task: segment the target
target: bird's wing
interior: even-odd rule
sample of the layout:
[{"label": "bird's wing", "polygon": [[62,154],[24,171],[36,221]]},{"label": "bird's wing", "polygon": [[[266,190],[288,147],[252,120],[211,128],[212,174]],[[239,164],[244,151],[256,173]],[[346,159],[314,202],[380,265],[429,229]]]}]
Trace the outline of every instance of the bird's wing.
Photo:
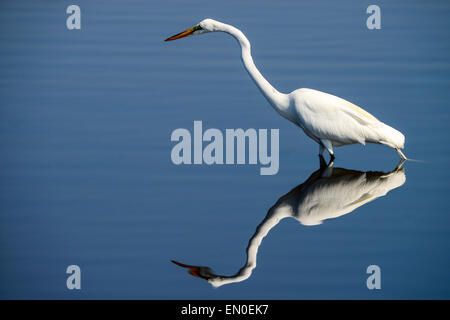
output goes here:
[{"label": "bird's wing", "polygon": [[359,143],[364,144],[369,130],[380,126],[381,122],[371,114],[359,107],[339,97],[315,90],[311,89],[301,89],[294,92],[296,104],[297,113],[302,124],[308,131],[320,139],[325,139],[344,144],[351,143]]}]

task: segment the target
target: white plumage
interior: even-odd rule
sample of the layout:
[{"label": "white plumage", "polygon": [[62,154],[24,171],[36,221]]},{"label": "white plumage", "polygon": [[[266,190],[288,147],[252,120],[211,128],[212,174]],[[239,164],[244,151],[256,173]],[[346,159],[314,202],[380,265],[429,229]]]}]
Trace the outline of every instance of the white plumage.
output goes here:
[{"label": "white plumage", "polygon": [[326,148],[333,160],[334,158],[333,147],[358,143],[362,144],[371,143],[383,144],[396,149],[400,156],[406,160],[406,158],[400,149],[404,147],[405,136],[397,130],[385,124],[363,109],[339,97],[312,89],[301,88],[288,94],[282,93],[277,90],[263,77],[254,64],[251,54],[251,47],[250,43],[243,33],[235,27],[210,19],[205,19],[195,26],[169,38],[165,41],[176,40],[187,36],[211,32],[224,32],[233,36],[241,46],[242,53],[241,57],[245,68],[254,82],[276,111],[282,116],[299,126],[308,136],[319,144],[319,152],[321,156]]},{"label": "white plumage", "polygon": [[339,146],[358,143],[365,145],[367,143],[378,143],[386,145],[393,148],[403,148],[405,139],[403,134],[397,130],[383,123],[366,111],[359,107],[343,99],[336,96],[315,90],[303,88],[290,93],[290,97],[293,102],[289,112],[296,116],[291,120],[303,129],[307,135],[317,142],[322,145],[333,155],[332,146]]}]

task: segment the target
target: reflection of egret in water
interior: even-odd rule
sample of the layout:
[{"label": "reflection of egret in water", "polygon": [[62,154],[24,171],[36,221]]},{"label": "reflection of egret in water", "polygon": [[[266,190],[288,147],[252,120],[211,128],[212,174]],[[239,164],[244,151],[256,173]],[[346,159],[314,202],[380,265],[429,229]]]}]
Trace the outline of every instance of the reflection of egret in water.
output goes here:
[{"label": "reflection of egret in water", "polygon": [[332,164],[323,167],[315,172],[303,183],[299,185],[283,196],[271,207],[263,221],[258,225],[254,234],[249,241],[247,249],[247,260],[244,266],[235,274],[231,276],[215,275],[209,267],[188,265],[175,261],[171,261],[182,267],[188,268],[191,275],[204,279],[216,287],[231,283],[243,281],[249,278],[256,264],[258,250],[263,238],[267,235],[269,231],[283,219],[290,217],[297,219],[301,224],[309,226],[318,225],[327,219],[336,218],[351,212],[357,208],[377,198],[385,195],[391,190],[399,187],[404,184],[406,177],[401,165],[389,173],[377,172],[364,172],[339,168],[333,168]]}]

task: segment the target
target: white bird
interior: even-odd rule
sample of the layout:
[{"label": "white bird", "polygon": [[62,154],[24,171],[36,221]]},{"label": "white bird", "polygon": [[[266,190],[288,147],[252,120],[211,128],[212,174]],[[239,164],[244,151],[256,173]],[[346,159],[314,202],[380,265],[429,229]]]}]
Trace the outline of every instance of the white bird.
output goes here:
[{"label": "white bird", "polygon": [[363,145],[370,143],[382,144],[394,148],[402,158],[407,159],[400,149],[404,148],[404,135],[397,130],[385,124],[366,111],[352,103],[336,96],[312,89],[304,88],[298,89],[288,94],[282,93],[275,89],[262,75],[255,66],[251,54],[251,45],[245,35],[238,29],[230,25],[211,19],[205,19],[195,26],[165,40],[170,41],[189,36],[212,32],[226,32],[235,38],[241,46],[242,60],[245,68],[256,85],[275,110],[283,117],[300,127],[308,136],[319,144],[319,154],[321,158],[325,149],[330,153],[331,160],[335,159],[333,147],[359,143]]},{"label": "white bird", "polygon": [[188,268],[191,275],[206,280],[215,287],[243,281],[249,278],[256,267],[258,251],[265,236],[282,220],[288,218],[294,218],[303,225],[308,226],[320,225],[326,220],[341,217],[374,200],[384,196],[390,191],[403,185],[406,180],[405,171],[401,167],[404,161],[389,173],[377,172],[364,172],[339,168],[333,168],[331,163],[315,172],[305,181],[280,198],[268,211],[262,222],[258,225],[254,234],[249,240],[246,252],[247,258],[244,265],[236,274],[228,276],[215,274],[208,266],[188,265],[172,260],[172,262],[184,268]]}]

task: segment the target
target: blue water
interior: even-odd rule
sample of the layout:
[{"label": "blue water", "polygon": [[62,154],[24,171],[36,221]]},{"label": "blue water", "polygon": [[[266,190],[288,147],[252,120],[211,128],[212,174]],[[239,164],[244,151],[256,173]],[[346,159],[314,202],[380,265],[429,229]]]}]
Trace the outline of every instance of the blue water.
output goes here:
[{"label": "blue water", "polygon": [[[177,1],[77,1],[82,16],[81,30],[66,29],[67,2],[41,1],[2,1],[0,13],[0,226],[0,298],[125,299],[450,299],[450,215],[448,204],[450,143],[448,134],[450,89],[449,1],[376,1],[381,8],[382,30],[367,30],[366,24],[368,1]],[[250,39],[256,64],[271,83],[284,93],[304,86],[332,93],[362,106],[384,122],[402,131],[406,137],[405,155],[424,162],[407,162],[396,173],[404,183],[383,185],[381,176],[395,169],[399,158],[394,150],[379,145],[349,146],[336,149],[335,168],[342,168],[306,184],[290,197],[301,204],[310,204],[304,198],[315,194],[320,208],[327,190],[340,190],[338,200],[362,203],[349,213],[311,227],[291,218],[283,219],[267,233],[258,249],[256,266],[245,280],[216,288],[169,261],[211,268],[215,274],[232,276],[245,265],[247,244],[273,205],[293,188],[304,183],[319,167],[316,144],[295,127],[273,111],[242,68],[237,42],[226,34],[209,34],[168,43],[163,39],[194,25],[208,16],[238,26]],[[171,132],[178,127],[192,130],[194,120],[202,120],[204,128],[278,128],[280,132],[280,170],[276,176],[260,176],[258,165],[174,165],[171,161]],[[364,204],[364,198],[352,198],[360,180],[379,183],[378,198]],[[81,290],[66,289],[66,267],[75,264],[81,268]],[[368,290],[366,267],[375,264],[381,268],[381,290]]]}]

